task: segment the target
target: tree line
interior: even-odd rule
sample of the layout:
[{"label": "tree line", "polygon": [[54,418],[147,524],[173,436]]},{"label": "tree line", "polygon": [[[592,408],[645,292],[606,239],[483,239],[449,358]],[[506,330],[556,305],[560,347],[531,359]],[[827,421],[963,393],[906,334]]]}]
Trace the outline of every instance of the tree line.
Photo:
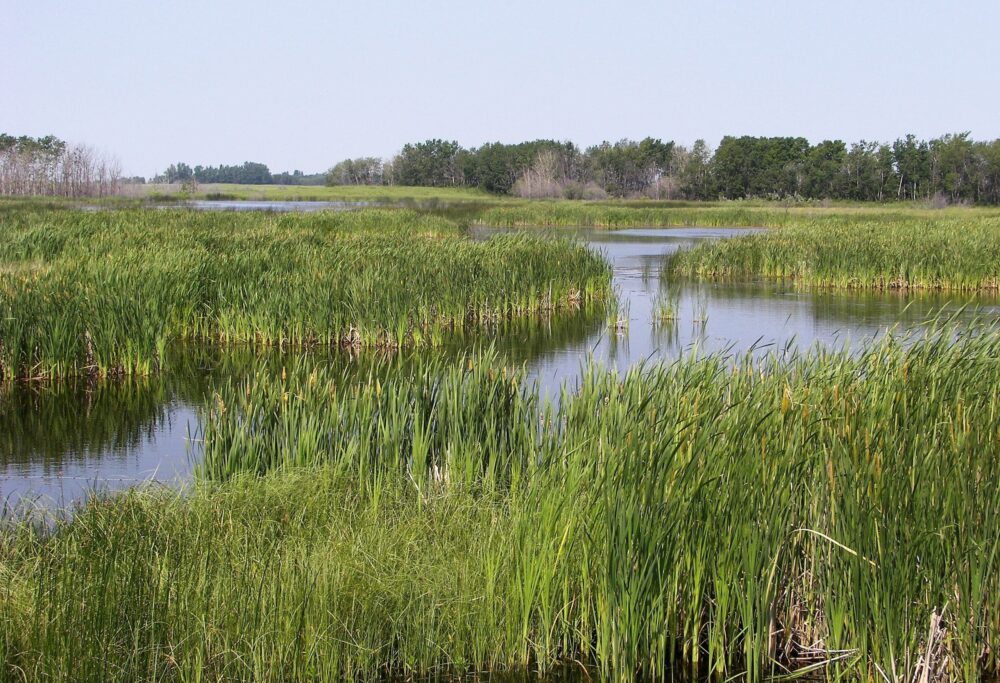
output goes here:
[{"label": "tree line", "polygon": [[0,195],[19,196],[64,196],[69,197],[106,196],[120,193],[122,183],[120,163],[115,158],[82,144],[73,145],[51,135],[41,137],[17,136],[0,133]]},{"label": "tree line", "polygon": [[402,185],[444,187],[462,186],[478,188],[496,194],[529,197],[599,198],[610,196],[700,200],[754,198],[783,199],[789,198],[876,201],[925,199],[943,202],[1000,203],[1000,140],[976,141],[966,131],[923,141],[910,134],[891,142],[825,140],[814,145],[802,137],[726,136],[714,150],[702,139],[689,147],[653,138],[603,143],[583,149],[571,142],[539,140],[514,144],[489,143],[476,148],[464,148],[455,141],[436,139],[408,144],[393,158],[365,157],[340,161],[326,175],[327,185]]},{"label": "tree line", "polygon": [[186,163],[180,162],[171,165],[162,173],[153,178],[154,183],[185,183],[193,180],[199,183],[224,183],[257,185],[268,184],[291,185],[323,185],[326,180],[325,174],[306,174],[299,170],[291,172],[272,173],[265,163],[247,161],[242,164],[236,165],[203,166],[197,165],[193,167]]}]

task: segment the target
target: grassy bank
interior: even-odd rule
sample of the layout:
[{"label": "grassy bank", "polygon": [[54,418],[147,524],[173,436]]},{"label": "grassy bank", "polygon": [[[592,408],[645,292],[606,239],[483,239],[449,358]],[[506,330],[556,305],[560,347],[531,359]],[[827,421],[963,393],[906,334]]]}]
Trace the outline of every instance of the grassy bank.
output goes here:
[{"label": "grassy bank", "polygon": [[982,329],[975,335],[932,334],[911,347],[886,339],[859,356],[818,351],[782,361],[716,357],[636,370],[623,377],[592,368],[577,395],[564,396],[558,413],[539,405],[489,354],[451,363],[432,361],[407,373],[359,382],[305,362],[226,386],[209,409],[202,483],[188,495],[146,490],[91,504],[51,532],[10,521],[0,540],[0,670],[10,679],[330,680],[510,669],[546,670],[562,662],[580,662],[615,680],[669,676],[676,666],[760,680],[768,674],[823,665],[828,676],[870,680],[973,680],[998,669],[1000,606],[998,576],[1000,334]]},{"label": "grassy bank", "polygon": [[148,374],[162,365],[166,343],[178,339],[227,344],[371,347],[390,348],[439,344],[453,330],[568,307],[602,295],[609,285],[607,264],[580,245],[525,236],[507,236],[481,243],[470,241],[452,221],[401,209],[286,215],[143,210],[75,211],[15,205],[2,209],[3,233],[0,237],[0,373],[3,379],[47,379],[77,375]]},{"label": "grassy bank", "polygon": [[919,213],[900,213],[877,217],[859,216],[817,216],[791,222],[778,231],[703,244],[695,249],[677,254],[671,261],[671,269],[677,274],[710,278],[755,278],[790,279],[807,286],[879,290],[902,289],[964,291],[997,290],[1000,285],[1000,217],[987,212],[957,211],[928,217]]}]

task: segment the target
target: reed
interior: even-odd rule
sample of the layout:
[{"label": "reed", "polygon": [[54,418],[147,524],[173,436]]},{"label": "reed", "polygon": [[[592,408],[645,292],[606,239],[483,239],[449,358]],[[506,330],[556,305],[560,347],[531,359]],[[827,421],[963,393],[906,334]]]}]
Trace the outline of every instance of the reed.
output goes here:
[{"label": "reed", "polygon": [[830,226],[874,225],[888,223],[942,222],[956,230],[967,222],[1000,218],[1000,210],[957,208],[938,210],[921,209],[906,205],[890,207],[879,205],[820,207],[816,206],[784,207],[774,203],[732,201],[714,203],[533,201],[529,202],[507,202],[492,206],[484,205],[475,220],[478,224],[501,227],[578,227],[583,226],[613,229],[635,227],[754,227],[783,228],[817,221]]},{"label": "reed", "polygon": [[651,316],[651,321],[654,326],[671,324],[677,321],[679,317],[679,299],[678,295],[664,291],[656,297],[653,303],[653,308]]},{"label": "reed", "polygon": [[878,290],[996,291],[1000,285],[1000,217],[954,214],[931,218],[901,214],[891,219],[836,220],[813,218],[773,231],[707,243],[672,257],[668,266],[674,275],[724,279],[768,278],[790,280],[807,287]]},{"label": "reed", "polygon": [[603,296],[608,287],[608,265],[581,245],[521,235],[500,236],[485,242],[472,242],[453,221],[407,210],[371,210],[303,215],[216,213],[164,210],[51,211],[15,205],[0,211],[3,227],[0,249],[0,380],[49,379],[83,375],[146,375],[161,369],[166,344],[178,339],[229,345],[374,348],[439,345],[451,332],[518,317],[572,309]]},{"label": "reed", "polygon": [[630,323],[630,305],[627,301],[622,303],[616,294],[614,299],[608,300],[606,316],[607,322],[607,328],[610,333],[624,336],[628,334]]},{"label": "reed", "polygon": [[972,680],[1000,671],[1000,536],[1000,443],[1000,331],[936,329],[919,339],[887,337],[858,354],[817,350],[764,357],[693,357],[618,374],[593,366],[556,407],[541,402],[489,353],[361,379],[306,362],[223,386],[206,415],[204,468],[197,486],[185,493],[146,489],[92,502],[50,528],[8,518],[0,539],[0,671],[9,679],[376,679],[508,670],[550,671],[564,662],[581,662],[609,680],[668,679],[681,669],[752,679],[819,668],[831,679]]}]

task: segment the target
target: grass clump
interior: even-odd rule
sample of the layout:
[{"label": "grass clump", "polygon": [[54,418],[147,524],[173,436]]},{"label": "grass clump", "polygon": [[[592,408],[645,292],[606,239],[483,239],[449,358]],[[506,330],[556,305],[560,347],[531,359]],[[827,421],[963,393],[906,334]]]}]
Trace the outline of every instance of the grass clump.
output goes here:
[{"label": "grass clump", "polygon": [[887,207],[882,205],[838,206],[829,208],[815,207],[783,207],[774,203],[737,201],[709,203],[671,202],[641,202],[511,201],[491,206],[484,204],[474,221],[480,224],[501,227],[596,227],[612,229],[643,227],[750,227],[785,228],[817,221],[834,227],[906,222],[942,222],[950,226],[1000,217],[997,209],[979,209],[959,208],[940,210],[929,210],[910,205]]},{"label": "grass clump", "polygon": [[775,231],[707,243],[671,257],[670,269],[674,274],[707,278],[764,278],[793,280],[805,286],[852,289],[890,290],[996,291],[1000,285],[1000,217],[956,215],[933,218],[901,215],[887,219],[871,220],[864,218],[856,220],[810,219]]},{"label": "grass clump", "polygon": [[370,347],[391,348],[440,344],[449,331],[562,308],[574,309],[588,300],[601,298],[608,285],[608,265],[581,245],[521,235],[501,236],[483,243],[473,242],[450,220],[405,210],[374,210],[297,215],[214,213],[163,210],[49,211],[16,206],[2,212],[4,231],[0,239],[0,374],[3,380],[64,378],[69,376],[148,374],[162,366],[166,344],[179,339],[225,344]]},{"label": "grass clump", "polygon": [[408,481],[421,488],[427,483],[477,486],[508,486],[513,479],[523,478],[541,456],[536,436],[536,400],[521,389],[521,375],[501,367],[495,353],[460,360],[435,358],[373,371],[362,377],[301,362],[283,370],[279,378],[264,369],[238,383],[229,383],[217,393],[204,424],[204,458],[199,473],[212,480],[223,480],[246,471],[261,474],[298,466],[333,465],[335,469],[366,479]]},{"label": "grass clump", "polygon": [[0,567],[0,677],[4,680],[273,680],[336,680],[383,677],[410,670],[487,663],[507,646],[484,642],[479,616],[491,582],[501,581],[496,568],[483,563],[484,555],[510,559],[512,542],[506,502],[460,495],[415,498],[398,482],[373,489],[320,469],[252,481],[244,479],[184,496],[168,490],[131,491],[109,500],[94,500],[46,533],[24,527],[5,536]]}]

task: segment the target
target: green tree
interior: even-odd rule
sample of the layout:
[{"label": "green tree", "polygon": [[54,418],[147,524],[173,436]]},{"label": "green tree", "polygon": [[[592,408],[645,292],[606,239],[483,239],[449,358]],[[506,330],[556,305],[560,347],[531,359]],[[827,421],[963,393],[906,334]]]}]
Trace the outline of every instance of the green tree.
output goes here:
[{"label": "green tree", "polygon": [[929,144],[932,190],[945,194],[953,201],[966,199],[975,200],[978,186],[978,174],[980,170],[976,153],[975,145],[970,138],[970,131],[956,134],[948,134],[933,140]]},{"label": "green tree", "polygon": [[674,143],[648,137],[639,142],[623,139],[613,144],[606,141],[587,150],[587,154],[591,161],[595,171],[597,181],[611,194],[622,196],[642,193],[654,185],[669,171],[673,157]]},{"label": "green tree", "polygon": [[913,134],[909,134],[904,138],[898,139],[893,143],[892,150],[898,182],[897,197],[901,199],[915,199],[922,193],[929,194],[931,173],[929,148],[927,142],[918,140]]},{"label": "green tree", "polygon": [[460,156],[463,150],[457,142],[434,139],[414,144],[406,144],[393,162],[395,182],[402,185],[419,186],[454,186],[463,184],[464,178],[461,172]]},{"label": "green tree", "polygon": [[805,165],[810,144],[804,138],[778,137],[769,138],[745,136],[739,138],[727,136],[721,141],[714,158],[713,169],[720,193],[726,198],[777,197],[800,193],[805,180]]},{"label": "green tree", "polygon": [[702,200],[709,200],[714,196],[713,161],[712,151],[704,139],[698,139],[687,154],[680,172],[681,189],[685,196],[691,199]]},{"label": "green tree", "polygon": [[810,148],[804,161],[805,177],[802,193],[807,197],[837,199],[847,196],[849,181],[847,166],[847,145],[841,140],[826,140]]}]

